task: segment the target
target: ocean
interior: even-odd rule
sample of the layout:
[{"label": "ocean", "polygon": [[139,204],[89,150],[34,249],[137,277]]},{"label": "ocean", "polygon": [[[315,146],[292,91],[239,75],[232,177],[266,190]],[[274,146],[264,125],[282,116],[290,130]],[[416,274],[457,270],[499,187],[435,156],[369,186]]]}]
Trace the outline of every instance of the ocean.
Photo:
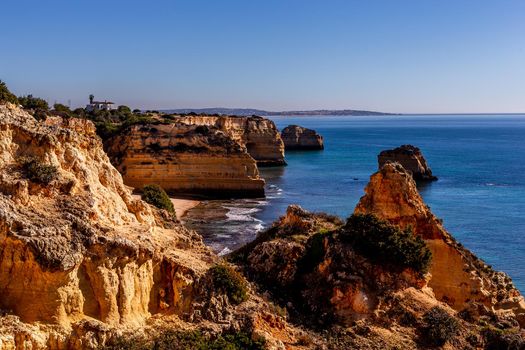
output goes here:
[{"label": "ocean", "polygon": [[411,144],[420,147],[430,167],[439,180],[419,187],[420,193],[435,215],[442,219],[446,228],[465,246],[496,269],[509,274],[521,292],[525,292],[525,272],[522,265],[525,261],[525,115],[405,115],[401,116],[334,116],[270,117],[280,130],[288,125],[295,124],[314,129],[324,137],[325,150],[286,152],[287,167],[260,169],[261,176],[266,180],[266,198],[245,200],[207,201],[189,211],[185,219],[187,224],[202,234],[206,243],[222,255],[254,239],[257,233],[267,227],[286,211],[287,205],[298,204],[307,210],[327,212],[344,218],[349,217],[362,194],[371,174],[377,170],[377,156],[380,151],[404,144]]}]

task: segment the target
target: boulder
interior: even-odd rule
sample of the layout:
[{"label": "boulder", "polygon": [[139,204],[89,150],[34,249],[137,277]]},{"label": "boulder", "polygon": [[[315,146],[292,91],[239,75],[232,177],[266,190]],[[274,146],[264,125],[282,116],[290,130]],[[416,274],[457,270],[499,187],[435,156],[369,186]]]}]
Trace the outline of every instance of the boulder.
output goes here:
[{"label": "boulder", "polygon": [[290,125],[282,130],[281,135],[285,146],[285,150],[324,150],[323,137],[314,130],[295,125]]}]

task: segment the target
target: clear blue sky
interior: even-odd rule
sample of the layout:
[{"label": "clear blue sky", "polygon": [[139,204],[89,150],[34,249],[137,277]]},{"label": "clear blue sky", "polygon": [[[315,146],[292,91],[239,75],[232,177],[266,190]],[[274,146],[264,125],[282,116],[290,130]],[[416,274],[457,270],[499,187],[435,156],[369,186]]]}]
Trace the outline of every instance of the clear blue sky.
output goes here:
[{"label": "clear blue sky", "polygon": [[86,103],[89,93],[137,108],[228,107],[248,107],[274,110],[328,108],[333,109],[351,108],[399,112],[525,112],[525,1],[519,0],[263,0],[153,0],[149,1],[18,0],[3,1],[0,16],[1,43],[0,56],[0,76],[16,94],[32,94],[76,106]]}]

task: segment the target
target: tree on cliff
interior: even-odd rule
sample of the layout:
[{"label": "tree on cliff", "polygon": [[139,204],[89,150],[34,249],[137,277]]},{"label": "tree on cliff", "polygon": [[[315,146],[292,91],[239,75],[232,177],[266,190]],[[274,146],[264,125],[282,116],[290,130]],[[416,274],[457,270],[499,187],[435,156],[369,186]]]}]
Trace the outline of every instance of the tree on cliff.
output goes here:
[{"label": "tree on cliff", "polygon": [[10,91],[5,83],[1,79],[0,81],[0,103],[4,102],[2,103],[8,102],[17,104],[19,103],[17,97],[13,94]]},{"label": "tree on cliff", "polygon": [[26,96],[22,96],[18,97],[18,102],[22,105],[24,109],[41,110],[45,110],[45,111],[49,110],[49,106],[47,102],[43,99],[34,96],[30,94]]}]

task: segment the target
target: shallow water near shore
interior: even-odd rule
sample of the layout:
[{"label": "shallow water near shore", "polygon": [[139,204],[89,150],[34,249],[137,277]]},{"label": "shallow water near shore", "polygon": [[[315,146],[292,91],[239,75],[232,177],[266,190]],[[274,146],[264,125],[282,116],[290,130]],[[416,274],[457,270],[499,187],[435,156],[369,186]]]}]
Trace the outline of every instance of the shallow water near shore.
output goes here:
[{"label": "shallow water near shore", "polygon": [[188,225],[203,234],[205,242],[218,252],[224,254],[252,240],[260,230],[268,226],[286,211],[287,205],[298,204],[311,211],[323,211],[343,217],[349,217],[362,194],[371,174],[377,170],[377,154],[382,150],[409,143],[420,147],[434,173],[440,180],[419,187],[421,194],[435,215],[443,219],[445,227],[463,244],[496,269],[507,272],[521,291],[525,293],[525,273],[522,266],[525,259],[525,115],[442,115],[438,116],[372,116],[270,117],[280,130],[290,124],[296,124],[317,130],[325,139],[325,151],[291,152],[286,153],[287,167],[260,169],[261,176],[266,180],[266,198],[245,200],[207,201],[190,210],[184,219]]}]

